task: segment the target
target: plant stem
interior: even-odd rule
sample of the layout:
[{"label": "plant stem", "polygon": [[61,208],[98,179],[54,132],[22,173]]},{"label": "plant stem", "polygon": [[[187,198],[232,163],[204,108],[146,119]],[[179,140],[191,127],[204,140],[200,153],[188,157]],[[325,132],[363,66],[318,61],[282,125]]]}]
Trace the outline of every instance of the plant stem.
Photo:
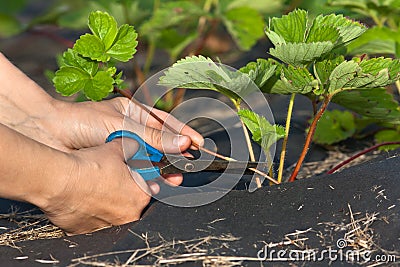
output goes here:
[{"label": "plant stem", "polygon": [[133,96],[131,92],[127,90],[122,90],[116,87],[114,87],[114,92],[117,93],[118,93],[125,97],[129,99],[131,99]]},{"label": "plant stem", "polygon": [[306,139],[303,149],[294,169],[289,179],[290,182],[293,182],[296,178],[298,173],[307,153],[311,143],[317,124],[318,121],[321,117],[325,111],[332,97],[332,95],[328,95],[326,96],[325,96],[324,100],[317,114],[315,115],[313,120],[310,126]]},{"label": "plant stem", "polygon": [[[120,93],[124,96],[128,98],[134,103],[144,110],[161,124],[163,125],[172,132],[176,134],[179,134],[179,132],[168,124],[148,108],[144,105],[132,97],[131,96],[129,92],[115,88],[114,91]],[[228,157],[222,155],[207,149],[203,147],[196,143],[192,142],[193,147],[194,146],[200,150],[205,152],[218,158],[229,161],[236,161],[235,159]],[[249,168],[249,169],[262,176],[269,180],[271,182],[275,184],[279,184],[279,182],[274,179],[263,172],[254,168]]]},{"label": "plant stem", "polygon": [[285,136],[283,140],[279,164],[277,181],[280,182],[282,181],[283,171],[285,158],[287,145],[290,128],[291,120],[293,109],[294,102],[296,94],[294,92],[291,96],[288,108],[285,129]]},{"label": "plant stem", "polygon": [[148,47],[145,64],[144,63],[143,70],[143,74],[145,77],[148,76],[154,56],[155,52],[155,47],[156,49],[155,42],[152,40],[151,40]]},{"label": "plant stem", "polygon": [[152,105],[153,103],[153,101],[148,88],[146,85],[145,80],[145,76],[143,72],[134,59],[133,64],[133,68],[136,75],[138,85],[137,89],[138,88],[141,86],[143,86],[142,94],[144,95],[145,101],[148,105]]},{"label": "plant stem", "polygon": [[342,167],[347,164],[359,157],[382,146],[391,145],[400,145],[400,143],[398,140],[397,142],[393,141],[394,142],[385,142],[378,144],[377,144],[362,151],[352,156],[346,160],[337,165],[328,171],[327,174],[331,174],[335,172]]},{"label": "plant stem", "polygon": [[33,29],[29,29],[29,32],[33,34],[38,35],[44,36],[56,42],[69,48],[71,48],[74,46],[74,42],[73,42],[54,33],[47,30],[44,30],[32,28]]},{"label": "plant stem", "polygon": [[386,19],[384,16],[381,20],[374,12],[375,11],[370,11],[372,12],[368,12],[368,13],[376,25],[381,28],[382,27],[383,27],[386,20]]},{"label": "plant stem", "polygon": [[[242,119],[239,116],[241,123],[246,142],[249,152],[249,156],[251,161],[256,161],[255,158],[254,151],[252,146],[250,137],[247,129]],[[260,181],[259,177],[255,177],[256,185],[257,183],[257,188],[261,188],[262,186],[261,179]],[[236,108],[238,112],[239,112],[241,108],[240,105],[240,101],[233,101]]]},{"label": "plant stem", "polygon": [[397,89],[400,96],[400,80],[397,80],[395,83]]}]

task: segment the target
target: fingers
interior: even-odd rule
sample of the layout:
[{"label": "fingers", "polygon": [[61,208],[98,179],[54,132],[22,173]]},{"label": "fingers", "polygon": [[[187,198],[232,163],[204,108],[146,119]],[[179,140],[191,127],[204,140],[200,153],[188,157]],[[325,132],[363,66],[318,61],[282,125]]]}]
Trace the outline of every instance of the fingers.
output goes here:
[{"label": "fingers", "polygon": [[[187,136],[174,134],[170,132],[160,130],[142,125],[130,119],[126,119],[123,129],[134,132],[143,138],[145,142],[149,144],[157,149],[166,153],[178,153],[182,152],[186,150],[190,147],[191,143],[191,139]],[[123,140],[128,139],[127,137]]]},{"label": "fingers", "polygon": [[[135,140],[128,138],[118,138],[104,145],[108,147],[109,153],[113,153],[111,152],[115,150],[115,154],[121,156],[121,160],[125,162],[133,156],[137,152],[139,144]],[[133,169],[129,168],[131,175],[133,179],[137,184],[146,194],[150,195],[154,195],[159,193],[160,189],[159,185],[155,181],[150,181],[146,182],[140,175],[140,174]],[[179,174],[175,175],[168,175],[164,181],[168,183],[169,185],[173,186],[177,186],[182,183],[183,177]]]},{"label": "fingers", "polygon": [[166,183],[171,186],[179,186],[183,181],[183,175],[181,174],[169,174],[164,176],[165,180]]},{"label": "fingers", "polygon": [[[127,107],[123,108],[123,104],[119,109],[127,115],[133,120],[139,123],[148,127],[156,129],[174,133],[178,133],[182,135],[189,136],[192,142],[201,146],[204,144],[204,138],[196,131],[184,123],[180,121],[170,114],[160,110],[154,108],[146,107],[150,110],[163,121],[166,123],[162,125],[158,120],[151,115],[141,107],[131,102],[128,109]],[[197,149],[194,145],[191,149]],[[174,131],[170,130],[171,127]]]}]

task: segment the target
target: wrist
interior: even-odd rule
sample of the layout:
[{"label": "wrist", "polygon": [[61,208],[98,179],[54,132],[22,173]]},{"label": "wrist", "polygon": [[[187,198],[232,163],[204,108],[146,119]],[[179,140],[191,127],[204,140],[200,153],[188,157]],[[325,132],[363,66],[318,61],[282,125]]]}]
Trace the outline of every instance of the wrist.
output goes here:
[{"label": "wrist", "polygon": [[0,87],[0,123],[2,123],[13,129],[15,129],[21,132],[19,129],[26,127],[35,127],[35,123],[34,119],[38,119],[53,111],[51,109],[53,105],[52,97],[45,92],[42,88],[22,72],[7,59],[4,55],[0,53],[0,79],[2,83]]},{"label": "wrist", "polygon": [[21,201],[26,201],[41,207],[45,207],[56,196],[65,189],[66,185],[65,174],[73,172],[74,163],[69,158],[68,154],[51,148],[27,137],[4,125],[0,124],[0,133],[2,137],[0,140],[1,151],[0,156],[1,165],[0,163],[0,197]]},{"label": "wrist", "polygon": [[50,164],[46,164],[46,167],[41,171],[40,176],[36,181],[34,186],[29,189],[29,193],[24,200],[38,207],[44,211],[54,210],[54,205],[58,206],[63,205],[63,197],[68,190],[68,185],[72,182],[71,179],[73,173],[77,171],[75,161],[66,153],[55,150],[52,149],[54,153],[53,158]]}]

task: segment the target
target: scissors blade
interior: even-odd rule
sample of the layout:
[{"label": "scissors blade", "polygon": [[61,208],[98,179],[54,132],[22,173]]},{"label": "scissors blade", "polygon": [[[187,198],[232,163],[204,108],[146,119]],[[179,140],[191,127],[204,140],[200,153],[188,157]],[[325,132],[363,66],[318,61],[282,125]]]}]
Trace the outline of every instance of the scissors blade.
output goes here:
[{"label": "scissors blade", "polygon": [[168,160],[169,164],[165,165],[164,167],[160,167],[161,174],[191,173],[204,171],[207,172],[217,172],[222,173],[224,172],[234,174],[254,174],[254,172],[248,168],[252,168],[263,167],[261,168],[267,167],[267,163],[260,162],[238,161],[234,161],[216,160],[212,161],[208,160],[193,160],[185,158],[178,159]]}]

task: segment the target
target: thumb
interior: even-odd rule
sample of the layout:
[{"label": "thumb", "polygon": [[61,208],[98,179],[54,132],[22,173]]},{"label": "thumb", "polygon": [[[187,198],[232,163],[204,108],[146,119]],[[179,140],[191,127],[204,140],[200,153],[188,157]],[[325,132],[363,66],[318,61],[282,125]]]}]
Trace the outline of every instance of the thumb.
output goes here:
[{"label": "thumb", "polygon": [[171,132],[162,131],[149,127],[145,127],[143,135],[146,142],[157,149],[166,153],[178,153],[182,152],[186,150],[190,147],[191,143],[190,137],[182,135],[170,133]]}]

